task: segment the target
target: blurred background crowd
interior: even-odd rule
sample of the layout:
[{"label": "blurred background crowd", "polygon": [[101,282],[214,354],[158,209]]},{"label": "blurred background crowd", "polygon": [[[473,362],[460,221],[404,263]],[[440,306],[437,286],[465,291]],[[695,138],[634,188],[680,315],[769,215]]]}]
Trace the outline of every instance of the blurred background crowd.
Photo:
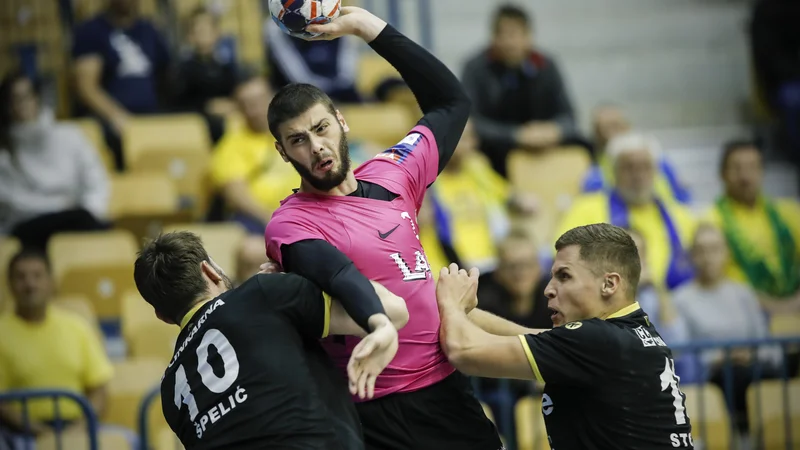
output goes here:
[{"label": "blurred background crowd", "polygon": [[[643,270],[637,298],[668,344],[676,348],[700,342],[747,341],[800,334],[800,210],[797,172],[800,152],[800,4],[790,0],[581,1],[571,5],[550,1],[519,3],[446,1],[426,13],[423,0],[348,2],[370,8],[427,45],[457,72],[473,102],[473,114],[451,161],[430,190],[417,221],[433,274],[450,261],[481,268],[480,307],[532,328],[552,327],[544,292],[556,237],[572,227],[605,221],[628,229],[639,247]],[[125,448],[134,439],[140,403],[158,382],[179,330],[159,323],[133,286],[132,263],[142,240],[163,230],[186,229],[200,233],[212,257],[239,283],[255,273],[265,258],[263,230],[280,201],[299,185],[299,176],[277,154],[265,118],[272,93],[286,83],[304,82],[318,85],[335,100],[348,124],[351,155],[357,164],[398,142],[421,116],[413,96],[394,70],[355,39],[307,43],[280,33],[260,0],[4,0],[0,9],[0,230],[0,390],[57,389],[84,395],[103,421],[108,448]],[[796,346],[746,344],[677,353],[676,371],[687,391],[705,399],[704,413],[689,416],[710,430],[707,448],[728,448],[750,434],[771,435],[779,446],[788,434],[751,425],[755,407],[783,424],[779,387],[754,400],[751,380],[797,376],[800,359]],[[511,404],[515,415],[514,439],[520,449],[541,445],[540,385],[476,382],[489,413],[500,417]],[[50,400],[30,403],[31,427],[42,449],[49,445],[56,412]],[[152,430],[147,439],[155,448],[175,448],[156,401],[144,414]],[[0,428],[10,437],[23,428],[18,404],[0,404]],[[79,407],[64,400],[57,411],[72,429],[81,426]],[[794,439],[800,444],[800,385],[792,383],[792,392]]]}]

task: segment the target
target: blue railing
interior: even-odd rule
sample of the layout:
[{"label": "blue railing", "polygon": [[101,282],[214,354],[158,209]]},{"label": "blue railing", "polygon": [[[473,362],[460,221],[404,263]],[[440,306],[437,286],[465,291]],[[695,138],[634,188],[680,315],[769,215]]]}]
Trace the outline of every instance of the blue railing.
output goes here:
[{"label": "blue railing", "polygon": [[145,396],[140,405],[138,415],[138,430],[140,438],[140,450],[149,450],[151,439],[149,427],[149,411],[154,401],[160,398],[160,386],[156,386]]},{"label": "blue railing", "polygon": [[[19,390],[13,391],[0,392],[0,404],[13,402],[21,404],[22,421],[24,430],[31,430],[31,425],[29,411],[29,401],[41,399],[49,399],[53,402],[54,410],[53,430],[55,434],[57,450],[75,450],[64,448],[62,432],[66,423],[62,418],[59,399],[65,399],[75,402],[79,407],[86,421],[86,429],[89,442],[90,450],[99,450],[97,433],[98,427],[97,418],[91,404],[82,396],[71,392],[52,390]],[[26,450],[34,448],[33,439],[23,439]]]}]

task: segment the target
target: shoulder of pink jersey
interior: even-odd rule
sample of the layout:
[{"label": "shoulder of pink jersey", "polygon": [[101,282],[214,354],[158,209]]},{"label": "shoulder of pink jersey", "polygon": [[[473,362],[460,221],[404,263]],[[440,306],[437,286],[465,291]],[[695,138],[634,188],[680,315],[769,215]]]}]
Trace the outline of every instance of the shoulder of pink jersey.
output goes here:
[{"label": "shoulder of pink jersey", "polygon": [[371,159],[360,166],[356,171],[357,175],[368,167],[370,162],[383,160],[395,163],[401,165],[411,156],[415,149],[422,145],[435,145],[435,140],[430,130],[425,126],[421,125],[417,125],[398,143],[378,154]]}]

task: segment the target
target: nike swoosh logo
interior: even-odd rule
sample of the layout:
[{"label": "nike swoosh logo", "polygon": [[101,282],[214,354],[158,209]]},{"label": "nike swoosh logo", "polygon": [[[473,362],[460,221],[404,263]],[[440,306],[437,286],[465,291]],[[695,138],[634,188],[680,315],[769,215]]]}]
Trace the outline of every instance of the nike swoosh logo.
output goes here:
[{"label": "nike swoosh logo", "polygon": [[396,230],[399,226],[399,224],[387,232],[385,233],[381,233],[379,230],[378,232],[380,239],[384,240]]}]

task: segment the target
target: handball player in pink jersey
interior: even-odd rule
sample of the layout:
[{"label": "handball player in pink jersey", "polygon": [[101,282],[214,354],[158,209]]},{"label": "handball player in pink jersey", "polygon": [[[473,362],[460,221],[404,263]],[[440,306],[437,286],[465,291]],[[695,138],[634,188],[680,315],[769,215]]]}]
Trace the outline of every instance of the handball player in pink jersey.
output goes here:
[{"label": "handball player in pink jersey", "polygon": [[[399,333],[399,348],[384,371],[366,384],[375,387],[354,397],[362,424],[367,449],[428,449],[497,450],[503,447],[496,430],[473,395],[469,380],[450,365],[439,344],[440,321],[435,291],[436,285],[418,235],[417,214],[428,186],[433,183],[451,157],[468,120],[471,104],[458,79],[435,57],[382,20],[361,8],[343,8],[341,16],[329,24],[308,26],[308,31],[324,33],[322,39],[333,39],[345,35],[356,35],[396,68],[414,94],[425,116],[395,145],[352,171],[348,148],[346,120],[321,90],[308,84],[291,84],[279,90],[271,102],[267,119],[281,157],[293,165],[302,178],[301,187],[281,203],[265,230],[267,255],[286,271],[299,274],[315,282],[323,291],[338,299],[351,317],[368,332],[386,317],[369,279],[380,283],[407,302],[409,321]],[[367,351],[357,338],[332,338],[323,343],[334,361],[344,369],[352,352]],[[496,318],[475,308],[469,315],[479,326],[491,329]],[[380,359],[381,349],[372,348],[371,358]]]}]

